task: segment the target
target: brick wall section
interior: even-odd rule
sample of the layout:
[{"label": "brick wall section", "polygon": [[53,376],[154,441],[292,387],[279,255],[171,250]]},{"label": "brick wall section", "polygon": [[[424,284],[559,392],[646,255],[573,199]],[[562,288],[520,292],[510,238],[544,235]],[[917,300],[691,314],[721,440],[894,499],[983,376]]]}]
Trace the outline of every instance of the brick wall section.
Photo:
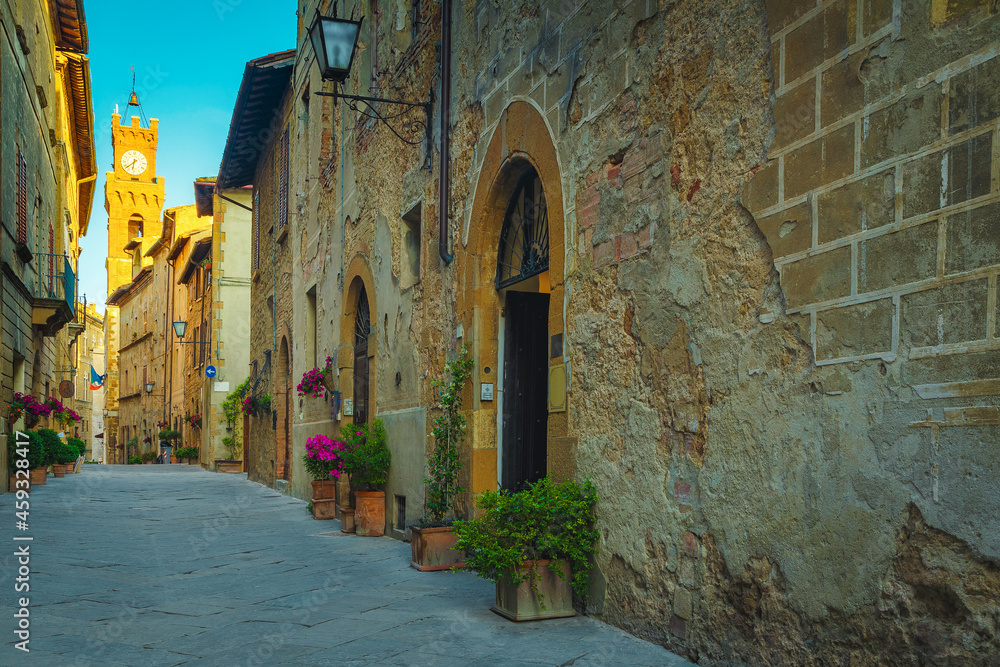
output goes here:
[{"label": "brick wall section", "polygon": [[[277,378],[278,347],[282,329],[292,331],[291,231],[279,241],[277,225],[278,185],[277,161],[278,141],[274,140],[266,147],[260,160],[254,184],[260,191],[260,235],[256,242],[260,244],[260,269],[254,273],[251,288],[251,365],[255,362],[260,380],[255,394],[274,397]],[[248,433],[249,449],[245,454],[250,478],[271,487],[283,472],[278,467],[283,458],[278,456],[276,435],[272,413],[250,419]],[[287,98],[281,115],[286,121],[290,103]],[[269,354],[270,364],[266,372],[262,372]],[[255,379],[252,365],[250,369],[251,382]],[[282,132],[275,132],[275,137],[280,137]]]},{"label": "brick wall section", "polygon": [[[833,1],[820,4],[771,0],[767,4],[773,47],[776,91],[775,114],[776,131],[767,161],[749,182],[742,199],[768,240],[780,275],[789,314],[805,314],[818,365],[876,358],[893,361],[904,344],[914,356],[1000,349],[996,328],[996,286],[1000,265],[1000,221],[997,122],[1000,111],[1000,50],[996,44],[939,58],[931,70],[889,84],[881,80],[879,69],[900,30],[919,29],[919,2],[893,14],[892,0]],[[931,15],[975,23],[985,3],[933,1]]]}]

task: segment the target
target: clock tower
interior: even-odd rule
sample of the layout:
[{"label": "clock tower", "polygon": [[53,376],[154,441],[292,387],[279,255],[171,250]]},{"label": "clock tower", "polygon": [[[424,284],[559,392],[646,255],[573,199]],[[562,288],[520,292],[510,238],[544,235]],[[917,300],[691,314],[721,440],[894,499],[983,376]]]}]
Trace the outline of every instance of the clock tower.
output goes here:
[{"label": "clock tower", "polygon": [[[107,172],[105,192],[105,206],[108,216],[108,257],[107,261],[108,295],[132,280],[134,273],[143,265],[133,260],[131,253],[124,249],[134,239],[143,239],[139,245],[143,250],[150,246],[150,237],[157,237],[161,228],[160,218],[164,202],[164,179],[156,174],[156,153],[158,137],[158,119],[150,119],[148,128],[142,127],[138,116],[132,116],[130,125],[121,125],[121,117],[118,113],[112,115],[112,138],[114,157],[114,170]],[[141,263],[152,263],[150,258],[142,258]]]}]

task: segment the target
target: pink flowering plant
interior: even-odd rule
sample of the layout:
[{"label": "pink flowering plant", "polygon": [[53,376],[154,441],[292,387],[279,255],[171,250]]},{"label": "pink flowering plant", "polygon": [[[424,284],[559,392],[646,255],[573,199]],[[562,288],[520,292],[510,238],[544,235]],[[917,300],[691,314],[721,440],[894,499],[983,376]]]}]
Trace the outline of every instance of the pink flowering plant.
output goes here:
[{"label": "pink flowering plant", "polygon": [[194,428],[201,428],[202,422],[202,417],[200,413],[195,414],[191,415],[187,418],[188,423]]},{"label": "pink flowering plant", "polygon": [[344,468],[345,443],[322,434],[318,434],[306,440],[306,453],[303,458],[306,470],[315,481],[326,481],[339,478],[343,472]]},{"label": "pink flowering plant", "polygon": [[327,355],[323,369],[314,368],[304,373],[301,381],[297,386],[297,391],[300,396],[311,396],[317,398],[321,397],[324,393],[326,389],[324,382],[327,377],[333,372],[333,358]]},{"label": "pink flowering plant", "polygon": [[66,406],[56,398],[50,397],[46,402],[46,406],[50,409],[50,413],[55,420],[61,425],[66,427],[70,427],[81,420],[80,415],[74,410]]},{"label": "pink flowering plant", "polygon": [[8,419],[11,423],[16,422],[23,414],[27,415],[28,421],[36,423],[42,417],[47,416],[51,413],[52,409],[47,403],[39,402],[34,395],[15,392],[13,401],[9,408]]}]

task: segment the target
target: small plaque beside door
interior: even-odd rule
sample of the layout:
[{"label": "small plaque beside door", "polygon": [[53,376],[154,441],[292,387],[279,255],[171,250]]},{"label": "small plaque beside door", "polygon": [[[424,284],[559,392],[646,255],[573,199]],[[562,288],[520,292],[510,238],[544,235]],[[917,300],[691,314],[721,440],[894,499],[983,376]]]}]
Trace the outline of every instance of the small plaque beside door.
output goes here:
[{"label": "small plaque beside door", "polygon": [[552,413],[564,412],[567,409],[566,368],[565,364],[559,364],[549,367],[548,396],[548,411]]},{"label": "small plaque beside door", "polygon": [[353,398],[344,398],[343,401],[343,412],[344,416],[353,416],[354,413]]},{"label": "small plaque beside door", "polygon": [[480,401],[494,401],[494,383],[481,383],[481,392]]}]

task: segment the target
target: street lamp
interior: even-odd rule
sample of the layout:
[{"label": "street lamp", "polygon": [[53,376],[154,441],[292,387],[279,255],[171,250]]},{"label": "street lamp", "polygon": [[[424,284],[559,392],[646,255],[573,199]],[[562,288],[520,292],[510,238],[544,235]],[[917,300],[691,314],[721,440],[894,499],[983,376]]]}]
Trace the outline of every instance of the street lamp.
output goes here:
[{"label": "street lamp", "polygon": [[145,390],[147,394],[151,394],[153,390],[154,383],[152,382],[146,382],[145,385]]},{"label": "street lamp", "polygon": [[[348,107],[367,118],[380,121],[402,141],[410,145],[419,145],[426,141],[428,169],[430,164],[429,159],[432,152],[431,119],[431,101],[415,103],[389,99],[345,94],[337,89],[349,78],[363,19],[356,21],[336,18],[336,2],[333,17],[323,17],[318,10],[309,31],[310,38],[323,79],[334,83],[334,93],[318,91],[314,94],[344,100]],[[425,120],[408,122],[409,131],[414,134],[424,133],[424,138],[410,139],[404,136],[388,121],[398,119],[414,107],[424,109]],[[404,107],[403,111],[386,115],[379,110],[378,104],[398,105]],[[358,102],[364,105],[364,109],[358,107]]]},{"label": "street lamp", "polygon": [[173,326],[175,333],[178,338],[183,339],[185,335],[187,326],[187,322],[183,320],[178,320],[173,322]]},{"label": "street lamp", "polygon": [[323,17],[318,11],[309,32],[312,43],[323,79],[343,83],[349,75],[360,33],[361,21],[354,21],[332,17]]}]

